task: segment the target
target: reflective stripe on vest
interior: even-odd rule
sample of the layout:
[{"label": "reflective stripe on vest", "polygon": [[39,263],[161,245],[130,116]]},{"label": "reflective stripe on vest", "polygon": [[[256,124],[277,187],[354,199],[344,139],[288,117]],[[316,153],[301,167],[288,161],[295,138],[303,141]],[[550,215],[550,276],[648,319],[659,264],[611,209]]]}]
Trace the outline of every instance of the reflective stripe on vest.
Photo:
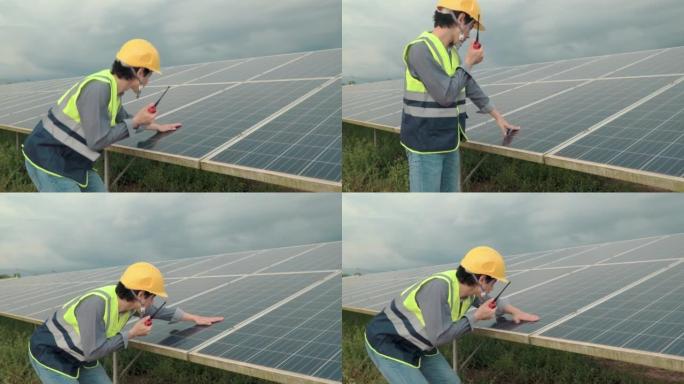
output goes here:
[{"label": "reflective stripe on vest", "polygon": [[406,289],[396,298],[391,302],[389,307],[384,310],[385,314],[394,326],[398,334],[423,351],[428,351],[435,347],[429,340],[422,312],[416,300],[416,296],[419,290],[427,283],[434,279],[439,279],[445,281],[449,287],[448,303],[451,310],[451,318],[454,322],[462,318],[470,307],[472,302],[470,296],[461,302],[459,294],[459,285],[456,275],[456,271],[453,270],[435,274],[416,284]]},{"label": "reflective stripe on vest", "polygon": [[117,85],[115,77],[111,74],[109,70],[103,70],[85,78],[80,82],[73,86],[61,96],[57,103],[42,120],[44,128],[57,140],[66,146],[93,162],[94,162],[100,157],[101,153],[92,150],[88,147],[77,106],[77,101],[83,88],[91,81],[100,81],[109,84],[111,91],[108,109],[111,127],[116,126],[116,117],[121,106],[121,101],[117,93]]},{"label": "reflective stripe on vest", "polygon": [[408,150],[418,153],[442,153],[456,151],[460,144],[461,135],[466,138],[461,122],[462,118],[459,106],[465,104],[465,89],[460,91],[456,101],[452,104],[445,106],[439,104],[428,92],[424,84],[418,79],[412,76],[408,66],[408,54],[410,47],[416,44],[425,44],[435,60],[449,77],[453,77],[460,64],[460,60],[455,49],[448,50],[436,36],[429,32],[424,32],[418,38],[407,45],[404,50],[404,60],[406,67],[404,101],[402,116],[401,135],[401,143]]},{"label": "reflective stripe on vest", "polygon": [[130,311],[119,315],[118,300],[115,290],[116,286],[112,285],[96,289],[91,291],[66,303],[63,307],[56,311],[46,322],[47,327],[54,338],[56,343],[59,348],[68,353],[79,361],[86,362],[82,346],[79,327],[75,312],[77,306],[84,300],[89,297],[94,295],[103,299],[105,303],[105,309],[103,317],[106,331],[106,338],[110,338],[114,336],[123,329],[130,317]]}]

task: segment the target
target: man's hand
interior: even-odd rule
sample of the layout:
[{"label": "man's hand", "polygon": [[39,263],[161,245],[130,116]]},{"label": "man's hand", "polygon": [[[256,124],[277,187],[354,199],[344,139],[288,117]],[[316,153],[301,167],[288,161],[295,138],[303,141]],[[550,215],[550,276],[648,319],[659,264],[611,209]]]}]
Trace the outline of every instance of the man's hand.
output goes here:
[{"label": "man's hand", "polygon": [[494,317],[496,312],[496,307],[492,308],[489,307],[489,304],[493,302],[493,299],[490,299],[480,305],[477,309],[474,314],[475,319],[479,321],[482,320],[486,320],[490,319]]},{"label": "man's hand", "polygon": [[153,123],[156,117],[156,113],[152,113],[148,112],[148,108],[149,108],[155,105],[152,103],[139,110],[133,118],[133,123],[136,128],[142,125],[149,125]]},{"label": "man's hand", "polygon": [[475,49],[473,45],[470,44],[464,61],[468,67],[471,67],[478,64],[482,62],[484,57],[484,52],[482,47],[479,49]]},{"label": "man's hand", "polygon": [[145,316],[135,323],[133,327],[128,331],[128,340],[138,337],[146,336],[150,333],[152,329],[152,325],[148,326],[144,323],[150,319],[150,316]]},{"label": "man's hand", "polygon": [[205,317],[201,316],[193,315],[190,321],[194,321],[196,325],[210,325],[224,320],[224,317]]},{"label": "man's hand", "polygon": [[498,125],[502,132],[502,135],[505,136],[509,133],[509,130],[513,131],[517,131],[520,130],[520,126],[516,126],[509,123],[503,116],[500,116],[495,120],[497,125]]},{"label": "man's hand", "polygon": [[147,126],[147,130],[148,129],[160,132],[165,132],[174,131],[183,126],[179,123],[167,124],[162,124],[152,123]]},{"label": "man's hand", "polygon": [[528,313],[521,311],[512,315],[512,320],[517,324],[524,321],[525,322],[535,322],[539,320],[541,318],[537,315]]}]

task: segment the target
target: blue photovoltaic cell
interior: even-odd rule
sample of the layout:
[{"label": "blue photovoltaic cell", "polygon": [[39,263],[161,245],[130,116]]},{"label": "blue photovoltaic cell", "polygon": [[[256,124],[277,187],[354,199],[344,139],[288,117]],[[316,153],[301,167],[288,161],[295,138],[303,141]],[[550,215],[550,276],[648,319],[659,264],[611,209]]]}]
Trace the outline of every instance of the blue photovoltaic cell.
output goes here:
[{"label": "blue photovoltaic cell", "polygon": [[340,114],[341,92],[339,83],[334,82],[285,113],[217,155],[212,160],[220,162],[276,171],[290,174],[334,181],[341,180],[341,143]]},{"label": "blue photovoltaic cell", "polygon": [[555,154],[559,156],[676,176],[684,176],[684,130],[682,129],[684,120],[684,84],[680,83],[638,107],[580,139]]},{"label": "blue photovoltaic cell", "polygon": [[297,298],[202,349],[198,353],[245,362],[332,380],[341,380],[341,277],[335,277]]}]

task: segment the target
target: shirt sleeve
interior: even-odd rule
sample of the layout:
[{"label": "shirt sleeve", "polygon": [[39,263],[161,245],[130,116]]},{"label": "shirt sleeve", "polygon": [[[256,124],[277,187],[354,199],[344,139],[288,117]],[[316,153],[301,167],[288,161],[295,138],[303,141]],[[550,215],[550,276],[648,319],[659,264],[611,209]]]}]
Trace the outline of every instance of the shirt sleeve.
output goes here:
[{"label": "shirt sleeve", "polygon": [[[502,309],[509,305],[510,305],[510,300],[500,296],[497,300],[497,305],[495,315],[498,316],[502,316],[506,313]],[[484,298],[476,297],[473,302],[472,307],[477,308],[483,303],[493,297],[490,295],[485,295]]]},{"label": "shirt sleeve", "polygon": [[75,315],[78,323],[81,339],[81,346],[86,361],[94,361],[104,357],[127,346],[127,337],[120,332],[111,338],[106,338],[106,326],[103,318],[105,311],[105,302],[100,296],[92,295],[81,302],[75,309]]},{"label": "shirt sleeve", "polygon": [[428,339],[434,347],[446,344],[468,332],[471,331],[470,321],[465,317],[453,322],[451,318],[451,310],[448,301],[448,293],[449,285],[444,281],[440,279],[433,279],[424,285],[418,292],[416,296],[417,303],[421,310],[425,323]]},{"label": "shirt sleeve", "polygon": [[109,85],[100,81],[90,81],[82,90],[76,102],[80,117],[86,143],[89,148],[94,151],[101,151],[108,146],[124,139],[138,132],[134,127],[132,119],[124,110],[125,115],[122,114],[123,107],[117,112],[116,125],[111,128],[108,107],[111,97],[111,89]]},{"label": "shirt sleeve", "polygon": [[152,316],[154,313],[154,318],[156,319],[168,321],[170,323],[175,323],[181,321],[185,313],[182,309],[178,308],[170,308],[166,307],[162,308],[159,312],[155,314],[157,310],[157,306],[153,305],[145,309],[143,316]]},{"label": "shirt sleeve", "polygon": [[458,67],[453,77],[447,75],[432,55],[428,47],[424,44],[414,44],[409,48],[408,55],[408,68],[412,76],[420,80],[425,86],[428,92],[440,105],[445,106],[452,104],[456,101],[461,90],[465,88],[467,97],[479,108],[481,112],[488,113],[493,109],[488,96],[484,93],[477,83],[463,66]]}]

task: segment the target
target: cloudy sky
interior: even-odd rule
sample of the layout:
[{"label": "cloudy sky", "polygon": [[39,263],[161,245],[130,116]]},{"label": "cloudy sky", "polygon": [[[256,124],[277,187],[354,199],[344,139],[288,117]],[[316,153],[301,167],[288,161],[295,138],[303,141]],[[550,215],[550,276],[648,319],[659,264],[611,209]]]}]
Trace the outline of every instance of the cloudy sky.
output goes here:
[{"label": "cloudy sky", "polygon": [[684,232],[684,196],[680,194],[567,194],[344,194],[343,199],[343,267],[346,272],[386,271],[457,262],[471,247],[488,244],[505,254],[511,254],[562,248],[586,244],[598,243]]},{"label": "cloudy sky", "polygon": [[163,66],[321,49],[341,48],[341,0],[296,0],[278,1],[256,0],[197,0],[193,1],[173,0],[0,0],[0,81],[65,77],[85,74],[110,66],[119,47],[128,39],[138,37],[148,39],[156,45],[161,54]]},{"label": "cloudy sky", "polygon": [[[511,65],[684,45],[684,36],[681,25],[684,12],[684,1],[678,0],[631,1],[615,0],[480,0],[482,22],[488,30],[480,36],[485,50],[485,60],[480,66]],[[358,81],[397,78],[401,76],[403,67],[401,55],[404,45],[424,30],[432,30],[432,17],[437,0],[343,0],[343,70],[346,80],[354,79]]]},{"label": "cloudy sky", "polygon": [[260,249],[310,243],[341,240],[340,198],[339,194],[174,194],[74,195],[23,195],[0,195],[0,274],[17,271],[65,271],[126,264],[136,260],[152,261],[167,258],[181,258],[255,249]]}]

